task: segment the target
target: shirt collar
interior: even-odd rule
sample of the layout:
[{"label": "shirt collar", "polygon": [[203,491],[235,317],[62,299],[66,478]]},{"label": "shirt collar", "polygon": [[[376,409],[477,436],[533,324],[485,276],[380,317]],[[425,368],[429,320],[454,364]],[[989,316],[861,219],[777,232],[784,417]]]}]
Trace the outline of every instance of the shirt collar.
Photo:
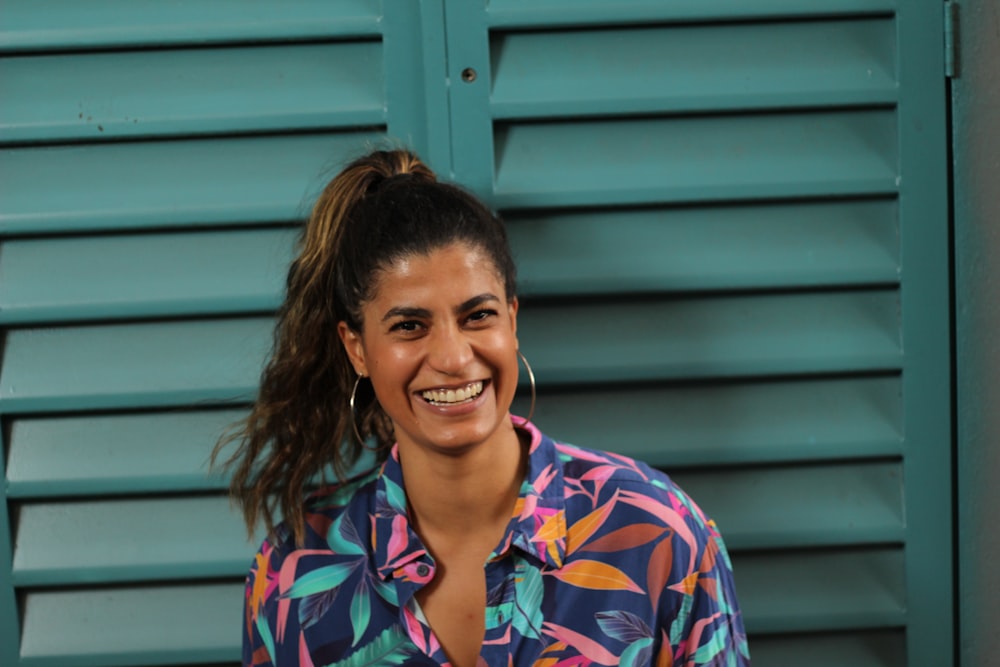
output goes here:
[{"label": "shirt collar", "polygon": [[[521,417],[511,416],[515,426],[530,436],[528,467],[508,528],[491,560],[501,558],[513,547],[553,568],[561,568],[565,556],[566,536],[565,504],[562,469],[554,443],[531,423]],[[372,536],[376,567],[381,578],[386,580],[406,564],[430,555],[410,525],[397,443],[392,449],[381,469],[377,480]]]}]

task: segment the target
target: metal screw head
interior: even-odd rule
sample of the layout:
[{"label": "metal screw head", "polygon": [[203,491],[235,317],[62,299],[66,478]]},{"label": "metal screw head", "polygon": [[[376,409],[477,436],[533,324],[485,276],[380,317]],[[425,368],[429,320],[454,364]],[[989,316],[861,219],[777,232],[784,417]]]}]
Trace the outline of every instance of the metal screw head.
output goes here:
[{"label": "metal screw head", "polygon": [[468,83],[475,81],[477,77],[477,73],[475,69],[468,67],[461,72],[461,76],[462,80]]}]

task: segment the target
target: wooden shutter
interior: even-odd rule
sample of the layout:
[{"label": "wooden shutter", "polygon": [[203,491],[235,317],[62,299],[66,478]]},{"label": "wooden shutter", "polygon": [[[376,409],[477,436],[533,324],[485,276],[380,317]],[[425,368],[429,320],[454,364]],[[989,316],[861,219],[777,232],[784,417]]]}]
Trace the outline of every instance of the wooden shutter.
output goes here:
[{"label": "wooden shutter", "polygon": [[951,662],[951,544],[946,153],[940,5],[882,0],[612,2],[593,0],[195,2],[8,0],[0,10],[0,324],[5,334],[0,386],[6,500],[0,512],[0,663],[40,666],[230,663],[238,659],[241,582],[253,550],[205,461],[219,431],[241,414],[257,380],[297,227],[318,187],[347,159],[386,136],[406,142],[503,211],[518,256],[523,296],[519,336],[541,384],[536,420],[549,434],[581,444],[628,453],[668,470],[719,522],[731,548],[755,663],[763,665],[895,665]]}]

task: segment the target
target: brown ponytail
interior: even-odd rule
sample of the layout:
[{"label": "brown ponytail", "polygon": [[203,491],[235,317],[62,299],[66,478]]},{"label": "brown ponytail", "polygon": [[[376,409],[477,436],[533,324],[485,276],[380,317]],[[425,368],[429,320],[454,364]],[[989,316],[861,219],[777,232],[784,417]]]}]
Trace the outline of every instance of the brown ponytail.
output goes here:
[{"label": "brown ponytail", "polygon": [[502,223],[475,198],[455,186],[438,183],[432,171],[409,151],[376,151],[351,163],[324,188],[313,208],[301,237],[299,254],[290,267],[286,284],[286,298],[278,313],[271,356],[263,372],[258,395],[249,415],[217,444],[212,456],[213,466],[229,443],[239,444],[222,465],[233,470],[230,493],[242,510],[249,534],[261,520],[273,539],[277,515],[283,516],[298,545],[305,537],[303,497],[306,486],[318,479],[327,479],[329,470],[342,481],[363,452],[353,433],[352,419],[364,438],[375,441],[382,456],[393,440],[391,422],[371,395],[352,414],[348,402],[356,377],[337,334],[337,322],[344,321],[354,330],[361,331],[361,305],[370,298],[378,271],[403,255],[424,252],[460,240],[481,247],[491,256],[511,298],[514,293],[514,269]]}]

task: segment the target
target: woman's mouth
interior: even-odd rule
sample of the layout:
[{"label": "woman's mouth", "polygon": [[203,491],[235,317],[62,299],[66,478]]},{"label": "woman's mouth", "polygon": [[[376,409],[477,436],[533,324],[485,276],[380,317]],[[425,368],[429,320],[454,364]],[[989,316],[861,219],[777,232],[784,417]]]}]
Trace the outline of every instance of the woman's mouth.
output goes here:
[{"label": "woman's mouth", "polygon": [[471,401],[482,393],[484,386],[484,381],[476,381],[459,388],[439,389],[432,389],[421,392],[421,396],[429,403],[436,406],[444,406],[455,405]]}]

